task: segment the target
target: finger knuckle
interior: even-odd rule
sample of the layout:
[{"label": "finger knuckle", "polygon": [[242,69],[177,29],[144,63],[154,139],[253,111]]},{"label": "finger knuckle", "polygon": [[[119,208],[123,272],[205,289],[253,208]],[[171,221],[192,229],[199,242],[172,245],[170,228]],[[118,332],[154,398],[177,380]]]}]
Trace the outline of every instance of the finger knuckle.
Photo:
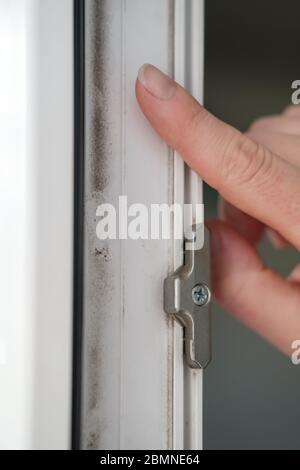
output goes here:
[{"label": "finger knuckle", "polygon": [[225,184],[238,185],[245,184],[257,187],[265,184],[272,177],[273,157],[271,152],[262,145],[243,134],[240,134],[233,139],[228,146],[224,148],[222,163],[221,167],[222,175],[221,179]]},{"label": "finger knuckle", "polygon": [[203,108],[198,106],[186,119],[182,126],[181,133],[180,141],[178,146],[179,152],[181,149],[181,147],[186,145],[186,141],[190,144],[199,134],[200,129],[202,128],[204,123],[208,121],[210,117],[209,113]]},{"label": "finger knuckle", "polygon": [[202,125],[204,121],[208,119],[209,115],[205,109],[199,106],[198,105],[196,109],[187,120],[186,125],[187,127],[192,133],[197,132]]}]

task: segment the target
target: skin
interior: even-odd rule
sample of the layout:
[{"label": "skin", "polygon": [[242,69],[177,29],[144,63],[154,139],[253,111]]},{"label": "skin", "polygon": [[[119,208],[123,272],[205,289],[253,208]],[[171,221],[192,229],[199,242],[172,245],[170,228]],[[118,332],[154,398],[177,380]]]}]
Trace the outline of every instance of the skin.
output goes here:
[{"label": "skin", "polygon": [[136,85],[136,96],[143,113],[157,132],[205,181],[219,192],[221,200],[220,205],[221,219],[208,222],[212,238],[213,288],[215,299],[238,319],[264,337],[284,353],[291,355],[293,342],[300,338],[300,263],[287,279],[266,267],[256,251],[256,245],[266,230],[277,247],[292,245],[299,250],[300,246],[300,106],[291,106],[278,116],[264,117],[254,122],[245,135],[213,116],[181,87],[173,82],[176,89],[169,99],[161,99],[150,92],[138,78]]}]

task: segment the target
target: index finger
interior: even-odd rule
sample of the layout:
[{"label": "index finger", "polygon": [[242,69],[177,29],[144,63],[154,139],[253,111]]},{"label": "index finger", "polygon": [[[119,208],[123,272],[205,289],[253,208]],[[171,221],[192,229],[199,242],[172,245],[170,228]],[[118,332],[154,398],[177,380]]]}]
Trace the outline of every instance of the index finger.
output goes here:
[{"label": "index finger", "polygon": [[300,247],[300,170],[232,127],[213,116],[181,87],[153,66],[145,65],[140,70],[136,86],[136,96],[143,112],[154,128],[169,145],[178,151],[187,163],[209,184],[215,188],[232,204],[276,230],[298,248]]}]

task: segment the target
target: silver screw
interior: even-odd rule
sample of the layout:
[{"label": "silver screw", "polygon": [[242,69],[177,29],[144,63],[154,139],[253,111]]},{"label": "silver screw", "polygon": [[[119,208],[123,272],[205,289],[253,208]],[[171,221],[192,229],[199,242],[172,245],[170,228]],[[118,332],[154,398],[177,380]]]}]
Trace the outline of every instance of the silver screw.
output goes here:
[{"label": "silver screw", "polygon": [[196,284],[192,290],[192,296],[194,304],[198,306],[204,306],[208,304],[211,298],[211,294],[209,288],[204,284]]}]

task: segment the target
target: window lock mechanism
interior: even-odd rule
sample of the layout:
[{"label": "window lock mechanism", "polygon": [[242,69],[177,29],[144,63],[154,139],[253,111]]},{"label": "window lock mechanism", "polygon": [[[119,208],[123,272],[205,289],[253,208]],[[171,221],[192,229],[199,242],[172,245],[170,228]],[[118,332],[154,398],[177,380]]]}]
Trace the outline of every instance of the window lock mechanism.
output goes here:
[{"label": "window lock mechanism", "polygon": [[173,315],[184,326],[184,350],[187,363],[191,368],[205,368],[211,360],[211,329],[210,306],[211,297],[210,288],[210,264],[209,241],[209,231],[201,224],[193,231],[193,236],[191,240],[184,240],[184,264],[180,267],[172,274],[167,277],[164,282],[164,309],[166,313]]}]

